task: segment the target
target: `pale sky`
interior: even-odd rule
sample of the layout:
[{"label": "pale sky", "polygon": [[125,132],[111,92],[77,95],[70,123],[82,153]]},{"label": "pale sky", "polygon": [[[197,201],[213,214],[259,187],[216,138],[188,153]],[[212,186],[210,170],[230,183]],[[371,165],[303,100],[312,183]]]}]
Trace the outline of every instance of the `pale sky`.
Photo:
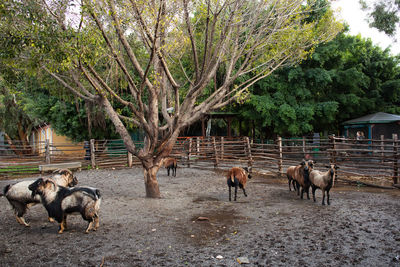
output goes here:
[{"label": "pale sky", "polygon": [[[367,17],[366,12],[362,11],[358,0],[336,0],[331,2],[334,9],[340,8],[338,17],[343,20],[346,21],[350,28],[350,35],[356,35],[360,34],[364,38],[370,38],[374,44],[379,46],[384,49],[391,45],[390,52],[394,55],[400,54],[400,33],[399,29],[395,38],[399,41],[394,42],[394,38],[390,38],[383,33],[374,28],[370,28],[366,19]],[[374,2],[373,0],[368,2]]]}]

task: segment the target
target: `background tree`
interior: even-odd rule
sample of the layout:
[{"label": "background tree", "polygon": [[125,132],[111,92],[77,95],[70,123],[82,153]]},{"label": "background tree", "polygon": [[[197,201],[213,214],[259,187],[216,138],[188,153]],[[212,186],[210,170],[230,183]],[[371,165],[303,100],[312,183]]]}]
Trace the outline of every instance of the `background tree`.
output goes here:
[{"label": "background tree", "polygon": [[390,36],[394,37],[400,24],[400,0],[382,0],[376,1],[372,3],[370,1],[360,0],[360,3],[363,9],[368,11],[368,13],[370,20],[370,26],[376,28],[381,31]]},{"label": "background tree", "polygon": [[341,123],[350,119],[379,111],[400,114],[400,59],[390,55],[390,50],[384,50],[372,44],[371,40],[362,38],[358,36],[350,36],[345,33],[341,33],[333,40],[327,43],[319,45],[311,57],[296,66],[280,69],[265,79],[256,83],[250,90],[251,96],[243,106],[238,106],[237,111],[247,120],[251,120],[256,123],[258,136],[270,138],[275,135],[288,136],[297,136],[306,135],[312,132],[329,132],[339,134],[341,127]]},{"label": "background tree", "polygon": [[[30,60],[23,65],[35,65],[45,71],[78,97],[101,107],[106,111],[129,151],[139,158],[144,168],[146,195],[150,197],[159,197],[160,193],[156,176],[162,159],[170,153],[181,130],[199,119],[206,112],[223,107],[238,97],[253,84],[267,76],[278,68],[306,58],[316,44],[332,39],[341,27],[335,20],[331,11],[327,10],[318,20],[307,20],[316,1],[246,1],[242,0],[212,1],[134,1],[94,1],[84,0],[78,3],[73,1],[16,1],[8,0],[2,7],[6,16],[4,34],[21,48],[17,63],[24,59]],[[144,146],[137,150],[127,128],[130,123],[143,129],[145,135]],[[130,110],[131,116],[125,116],[114,107],[115,102]],[[216,74],[222,68],[224,75],[220,83],[210,87]],[[120,95],[129,94],[128,99]],[[251,71],[254,75],[245,77]],[[174,112],[167,112],[171,106]],[[212,93],[207,88],[213,88]]]},{"label": "background tree", "polygon": [[0,131],[4,132],[5,139],[13,150],[18,154],[28,154],[32,153],[32,149],[29,143],[29,136],[32,129],[37,121],[32,115],[24,110],[25,100],[24,96],[20,89],[26,86],[30,86],[31,85],[26,83],[29,79],[25,79],[17,72],[15,72],[6,66],[0,64],[2,68],[2,72],[0,75]]}]

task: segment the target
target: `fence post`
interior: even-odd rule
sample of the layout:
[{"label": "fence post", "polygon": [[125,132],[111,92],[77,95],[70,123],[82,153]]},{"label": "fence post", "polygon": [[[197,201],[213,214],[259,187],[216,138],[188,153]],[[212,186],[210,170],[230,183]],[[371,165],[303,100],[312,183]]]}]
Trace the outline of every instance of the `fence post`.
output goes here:
[{"label": "fence post", "polygon": [[283,161],[282,144],[282,137],[279,136],[277,141],[278,143],[278,150],[279,154],[278,165],[278,169],[279,175],[280,177],[283,173]]},{"label": "fence post", "polygon": [[196,137],[196,150],[198,156],[200,153],[200,138],[198,137]]},{"label": "fence post", "polygon": [[330,163],[336,164],[336,144],[335,135],[331,135],[333,136],[329,136],[330,140],[330,141],[332,144],[332,152],[330,154]]},{"label": "fence post", "polygon": [[128,151],[127,158],[128,163],[128,167],[132,167],[133,165],[133,157],[132,153]]},{"label": "fence post", "polygon": [[381,158],[381,163],[385,162],[384,161],[384,157],[385,153],[384,152],[385,148],[384,141],[384,135],[380,135],[381,143],[380,141],[381,152],[382,150],[381,154],[382,160]]},{"label": "fence post", "polygon": [[393,148],[394,162],[393,171],[394,169],[393,178],[393,183],[396,184],[398,183],[399,172],[398,167],[399,169],[398,162],[399,158],[398,149],[398,138],[397,134],[393,134]]},{"label": "fence post", "polygon": [[45,160],[46,164],[50,164],[51,163],[50,150],[50,146],[49,139],[46,139],[45,142]]},{"label": "fence post", "polygon": [[215,136],[212,137],[213,147],[215,159],[214,167],[218,167],[218,153],[217,149],[216,144]]},{"label": "fence post", "polygon": [[306,152],[306,140],[305,136],[303,136],[302,141],[302,146],[303,158],[305,158]]},{"label": "fence post", "polygon": [[189,138],[189,145],[188,149],[187,162],[188,167],[190,168],[190,160],[191,154],[192,142],[192,138]]},{"label": "fence post", "polygon": [[90,139],[90,144],[91,158],[91,162],[92,168],[96,168],[95,152],[95,141],[94,139]]},{"label": "fence post", "polygon": [[252,161],[253,161],[252,157],[251,148],[249,137],[245,137],[245,151],[247,151],[247,154],[246,152],[248,159],[248,167],[250,171],[252,167]]},{"label": "fence post", "polygon": [[222,161],[224,158],[224,137],[221,137],[221,154],[220,157]]}]

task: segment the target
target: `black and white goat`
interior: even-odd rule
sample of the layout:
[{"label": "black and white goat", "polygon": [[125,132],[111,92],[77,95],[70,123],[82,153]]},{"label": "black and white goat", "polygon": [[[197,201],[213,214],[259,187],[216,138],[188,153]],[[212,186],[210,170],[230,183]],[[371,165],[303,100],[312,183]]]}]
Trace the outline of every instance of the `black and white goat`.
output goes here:
[{"label": "black and white goat", "polygon": [[325,172],[323,172],[316,170],[311,171],[309,176],[311,184],[314,203],[316,201],[315,194],[316,189],[319,188],[322,190],[322,194],[323,196],[322,201],[322,205],[325,205],[325,193],[326,191],[327,199],[327,204],[330,205],[330,197],[329,192],[330,190],[334,185],[335,180],[337,172],[336,170],[340,168],[334,164],[330,164],[330,166],[325,166],[329,168],[329,170]]},{"label": "black and white goat", "polygon": [[229,201],[231,201],[231,187],[235,187],[235,190],[234,201],[236,201],[237,195],[237,190],[238,186],[242,189],[245,196],[247,197],[246,191],[245,190],[246,184],[248,179],[251,179],[251,176],[247,167],[242,168],[238,167],[232,167],[234,168],[230,169],[226,177],[227,179],[227,183],[229,190]]},{"label": "black and white goat", "polygon": [[[34,180],[28,180],[12,184],[10,184],[4,187],[3,191],[4,195],[7,199],[14,210],[17,222],[22,225],[29,226],[29,225],[25,220],[23,216],[26,213],[27,209],[41,202],[39,196],[32,196],[32,192],[28,188],[30,184],[34,183]],[[78,181],[71,171],[67,169],[60,169],[62,170],[55,171],[52,178],[58,185],[71,187],[77,185]],[[51,218],[48,219],[51,221]]]},{"label": "black and white goat", "polygon": [[101,200],[101,195],[98,189],[90,187],[79,187],[67,188],[62,186],[58,186],[52,179],[45,179],[40,178],[30,185],[29,188],[32,191],[32,195],[40,194],[41,201],[48,213],[49,217],[53,218],[60,223],[60,227],[58,233],[62,233],[67,227],[67,214],[80,213],[83,219],[89,222],[85,232],[88,233],[91,229],[96,230],[99,226],[99,214],[98,216]]}]

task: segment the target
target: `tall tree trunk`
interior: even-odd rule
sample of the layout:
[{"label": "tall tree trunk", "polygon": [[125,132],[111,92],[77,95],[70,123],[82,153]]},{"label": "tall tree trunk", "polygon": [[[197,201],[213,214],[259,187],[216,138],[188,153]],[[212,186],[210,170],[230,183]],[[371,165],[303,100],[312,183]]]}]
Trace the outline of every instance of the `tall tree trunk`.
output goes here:
[{"label": "tall tree trunk", "polygon": [[153,166],[149,168],[148,169],[145,165],[144,168],[144,177],[145,181],[146,197],[151,198],[159,198],[161,197],[160,193],[159,186],[156,176],[157,173],[159,169],[159,166]]}]

